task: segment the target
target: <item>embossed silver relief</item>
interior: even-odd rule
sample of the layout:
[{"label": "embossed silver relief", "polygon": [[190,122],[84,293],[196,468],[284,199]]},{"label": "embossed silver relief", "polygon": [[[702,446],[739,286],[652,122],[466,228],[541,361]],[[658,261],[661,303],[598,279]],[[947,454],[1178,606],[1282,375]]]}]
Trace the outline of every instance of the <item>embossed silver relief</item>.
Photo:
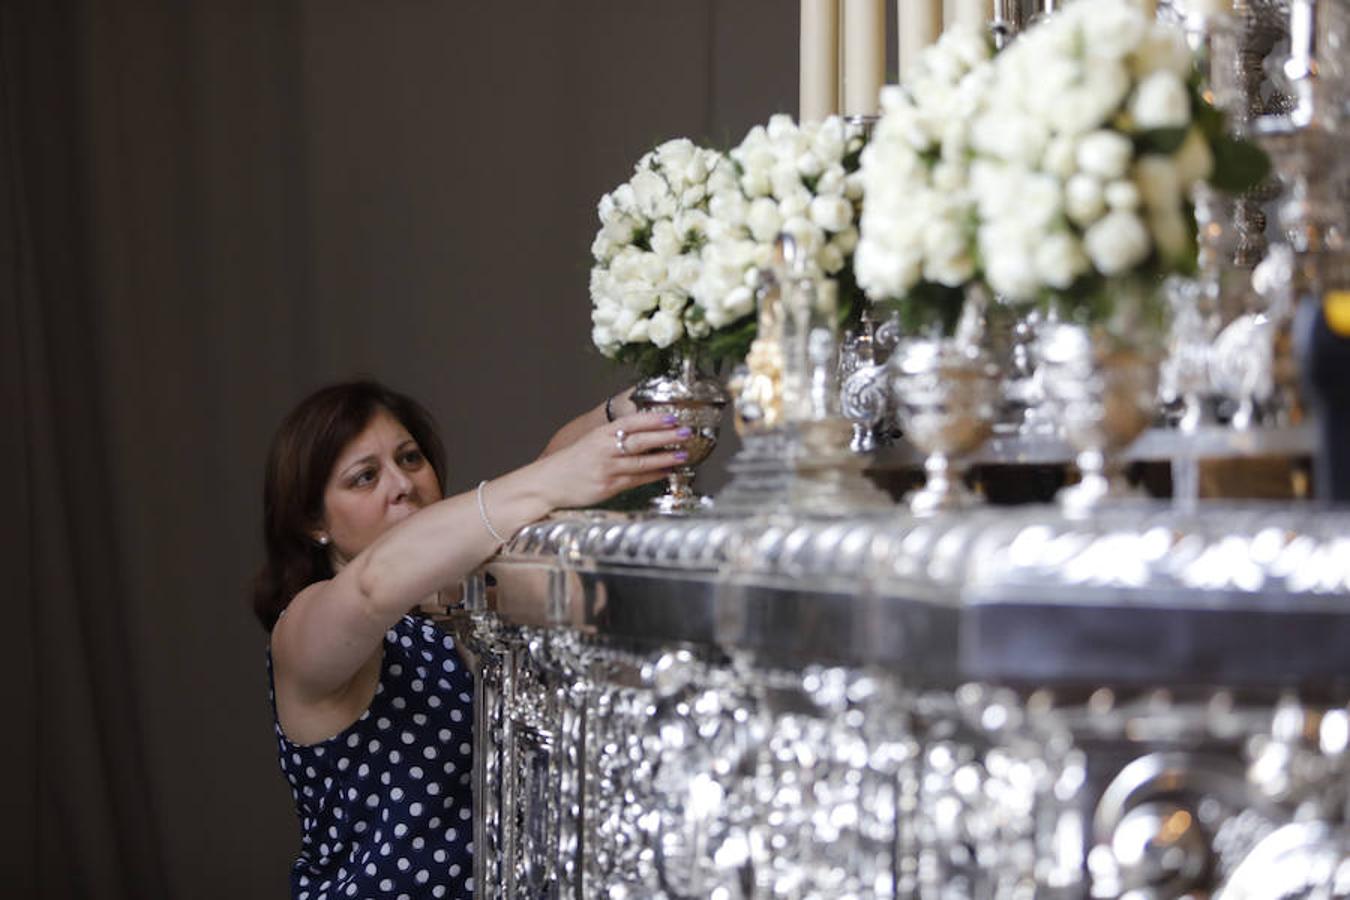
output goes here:
[{"label": "embossed silver relief", "polygon": [[[482,670],[477,784],[497,783],[506,800],[479,792],[480,868],[504,856],[498,879],[483,882],[485,896],[676,897],[1025,897],[1214,896],[1338,896],[1350,784],[1346,763],[1350,718],[1343,706],[1217,687],[1179,694],[1103,680],[1070,688],[1002,687],[989,681],[943,682],[936,669],[904,669],[912,654],[877,664],[821,665],[816,655],[853,649],[831,640],[801,641],[847,619],[855,636],[873,634],[910,614],[896,595],[954,609],[1003,597],[1057,598],[1054,619],[1025,618],[1001,633],[1002,644],[1090,610],[1098,621],[1124,603],[1114,631],[1165,610],[1149,640],[1162,646],[1196,641],[1203,654],[1239,653],[1228,671],[1260,680],[1253,648],[1221,650],[1224,635],[1253,603],[1280,617],[1315,611],[1333,623],[1350,591],[1350,519],[1314,509],[1257,505],[1179,512],[1163,506],[1105,511],[1090,520],[1066,520],[1049,509],[980,512],[949,519],[628,520],[580,515],[532,526],[514,539],[501,563],[533,574],[499,580],[522,594],[482,601],[469,642]],[[651,597],[631,587],[607,599],[632,613],[648,604],[725,617],[698,648],[663,639],[662,625],[625,637],[611,633],[617,607],[586,606],[603,596],[606,577],[654,578]],[[708,584],[779,585],[758,629],[727,629],[747,596]],[[1231,605],[1233,621],[1183,637],[1184,615],[1208,604]],[[796,649],[797,669],[760,660],[776,640]],[[1074,670],[1046,668],[1066,645],[1027,660],[1062,681]],[[1299,666],[1317,653],[1310,643],[1280,665]],[[829,605],[829,591],[856,590],[851,603]],[[521,626],[514,617],[566,624]],[[925,642],[941,648],[940,631],[928,631]],[[599,581],[585,587],[573,568]],[[719,601],[701,608],[705,589]],[[905,628],[932,627],[919,617]]]}]

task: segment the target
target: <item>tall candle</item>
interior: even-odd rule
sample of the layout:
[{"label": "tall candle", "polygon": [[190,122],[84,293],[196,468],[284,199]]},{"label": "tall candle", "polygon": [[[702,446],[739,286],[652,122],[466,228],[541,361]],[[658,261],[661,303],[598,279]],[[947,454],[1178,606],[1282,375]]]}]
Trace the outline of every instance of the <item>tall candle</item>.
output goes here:
[{"label": "tall candle", "polygon": [[843,114],[847,115],[864,116],[876,115],[878,111],[878,97],[885,75],[886,30],[885,25],[885,0],[844,0],[844,52]]},{"label": "tall candle", "polygon": [[1187,14],[1203,16],[1230,15],[1233,11],[1233,5],[1232,0],[1186,0],[1181,11]]},{"label": "tall candle", "polygon": [[1156,0],[1137,0],[1140,6],[1148,17],[1152,18],[1156,17],[1157,11],[1157,4]]},{"label": "tall candle", "polygon": [[904,81],[905,75],[916,63],[923,49],[936,41],[941,31],[942,13],[942,0],[897,0],[898,55],[900,80]]},{"label": "tall candle", "polygon": [[978,30],[984,34],[991,16],[992,6],[991,0],[944,0],[944,27],[958,25]]},{"label": "tall candle", "polygon": [[799,121],[820,121],[837,111],[839,67],[839,19],[838,0],[801,0],[800,68]]}]

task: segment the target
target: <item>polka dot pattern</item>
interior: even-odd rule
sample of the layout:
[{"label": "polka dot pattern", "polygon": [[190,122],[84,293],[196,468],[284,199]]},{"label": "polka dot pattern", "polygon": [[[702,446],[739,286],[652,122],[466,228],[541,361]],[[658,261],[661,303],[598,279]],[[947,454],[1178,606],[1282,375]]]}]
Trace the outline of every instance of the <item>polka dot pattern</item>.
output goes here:
[{"label": "polka dot pattern", "polygon": [[[471,793],[467,774],[472,770],[471,679],[450,638],[429,620],[409,614],[386,634],[380,681],[369,709],[347,729],[319,745],[293,745],[276,724],[281,769],[291,787],[301,828],[301,850],[291,872],[292,900],[338,900],[345,897],[395,900],[398,896],[462,898],[472,897]],[[461,824],[458,829],[444,827],[447,819]]]}]

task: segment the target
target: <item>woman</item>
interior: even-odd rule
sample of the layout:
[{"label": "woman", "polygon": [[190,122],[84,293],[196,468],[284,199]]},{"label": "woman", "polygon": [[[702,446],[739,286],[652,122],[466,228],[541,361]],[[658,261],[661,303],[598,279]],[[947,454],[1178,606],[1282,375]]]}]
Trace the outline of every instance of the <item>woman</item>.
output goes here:
[{"label": "woman", "polygon": [[[269,663],[281,767],[291,785],[302,830],[302,850],[292,870],[292,896],[298,900],[355,897],[461,897],[471,895],[471,681],[449,637],[412,610],[450,588],[495,552],[509,534],[558,508],[591,506],[621,491],[660,479],[686,456],[678,447],[690,434],[659,414],[629,413],[615,420],[609,402],[569,423],[553,438],[541,459],[458,496],[443,498],[446,466],[429,415],[412,400],[371,381],[359,381],[323,388],[305,399],[283,422],[272,444],[264,484],[264,532],[267,560],[255,587],[254,608],[270,635]],[[613,405],[632,406],[625,396]]]}]

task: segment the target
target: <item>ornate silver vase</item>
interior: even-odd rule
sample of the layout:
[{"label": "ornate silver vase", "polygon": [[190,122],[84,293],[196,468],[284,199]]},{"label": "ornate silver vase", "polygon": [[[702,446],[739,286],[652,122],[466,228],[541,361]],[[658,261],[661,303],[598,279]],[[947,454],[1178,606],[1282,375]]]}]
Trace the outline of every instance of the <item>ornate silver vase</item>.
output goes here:
[{"label": "ornate silver vase", "polygon": [[1060,323],[1043,330],[1038,347],[1043,368],[1046,392],[1057,413],[1066,441],[1078,451],[1076,459],[1082,481],[1061,491],[1058,498],[1066,514],[1087,513],[1109,499],[1136,495],[1120,473],[1117,455],[1151,425],[1157,410],[1158,356],[1148,350],[1113,341],[1076,324]]},{"label": "ornate silver vase", "polygon": [[927,478],[925,486],[907,498],[914,515],[929,515],[970,506],[981,501],[961,483],[959,460],[983,444],[992,432],[1000,397],[996,367],[989,356],[976,347],[951,339],[912,339],[898,346],[890,361],[891,376],[898,417],[906,439],[926,455],[924,466]]},{"label": "ornate silver vase", "polygon": [[631,398],[640,411],[652,411],[674,416],[679,425],[691,429],[693,435],[678,448],[688,453],[688,461],[670,472],[666,491],[652,501],[652,510],[663,515],[684,515],[711,509],[712,500],[695,492],[692,486],[696,467],[710,455],[717,442],[719,425],[729,396],[718,380],[699,374],[695,357],[689,353],[677,358],[670,372],[643,380],[635,388]]}]

